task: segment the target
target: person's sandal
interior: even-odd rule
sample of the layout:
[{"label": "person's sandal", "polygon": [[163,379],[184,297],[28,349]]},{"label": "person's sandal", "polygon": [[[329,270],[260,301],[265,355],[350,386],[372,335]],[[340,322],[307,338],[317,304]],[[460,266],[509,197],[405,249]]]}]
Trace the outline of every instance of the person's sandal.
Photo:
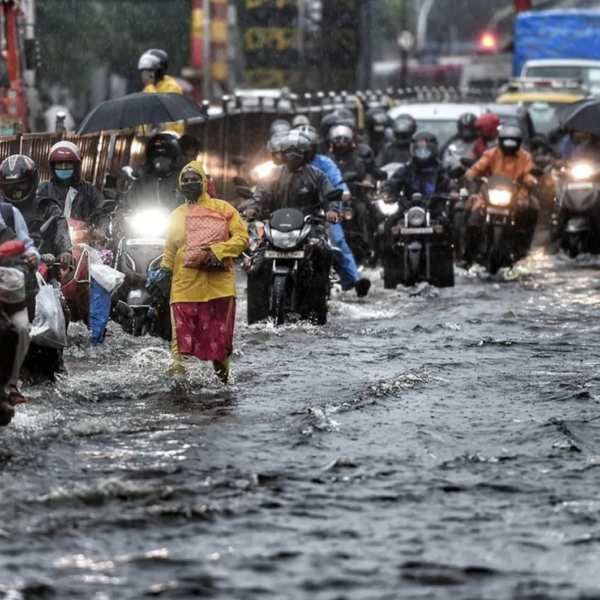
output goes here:
[{"label": "person's sandal", "polygon": [[26,403],[26,399],[16,387],[10,385],[9,389],[9,393],[8,402],[12,407],[16,406],[20,404]]}]

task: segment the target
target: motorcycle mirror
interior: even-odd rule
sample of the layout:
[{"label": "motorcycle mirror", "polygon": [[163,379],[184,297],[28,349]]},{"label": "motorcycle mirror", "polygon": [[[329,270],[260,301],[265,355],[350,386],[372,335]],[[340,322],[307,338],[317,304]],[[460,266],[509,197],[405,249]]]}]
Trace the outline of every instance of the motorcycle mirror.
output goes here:
[{"label": "motorcycle mirror", "polygon": [[466,157],[462,157],[460,160],[461,165],[467,168],[468,168],[472,167],[475,163],[476,162],[472,159]]},{"label": "motorcycle mirror", "polygon": [[358,173],[354,172],[349,172],[344,175],[343,180],[346,183],[352,183],[357,182],[361,179]]},{"label": "motorcycle mirror", "polygon": [[560,169],[564,168],[565,164],[565,161],[561,160],[556,160],[558,161],[555,161],[554,165],[556,169]]},{"label": "motorcycle mirror", "polygon": [[234,185],[242,187],[249,187],[246,179],[242,177],[236,176],[234,178],[233,176],[233,181]]},{"label": "motorcycle mirror", "polygon": [[246,163],[246,159],[242,156],[235,156],[231,158],[231,162],[233,165],[238,167],[243,165]]},{"label": "motorcycle mirror", "polygon": [[51,216],[40,228],[40,234],[43,238],[44,237],[54,225],[56,221],[57,217],[55,216]]},{"label": "motorcycle mirror", "polygon": [[336,200],[341,200],[343,196],[343,194],[342,190],[337,189],[333,190],[332,190],[326,194],[326,199],[331,202],[338,201]]},{"label": "motorcycle mirror", "polygon": [[466,170],[464,166],[456,166],[449,171],[449,174],[452,179],[457,179],[461,177],[465,174]]},{"label": "motorcycle mirror", "polygon": [[252,191],[249,187],[245,186],[237,186],[236,189],[236,193],[242,198],[247,200],[252,199],[253,195]]}]

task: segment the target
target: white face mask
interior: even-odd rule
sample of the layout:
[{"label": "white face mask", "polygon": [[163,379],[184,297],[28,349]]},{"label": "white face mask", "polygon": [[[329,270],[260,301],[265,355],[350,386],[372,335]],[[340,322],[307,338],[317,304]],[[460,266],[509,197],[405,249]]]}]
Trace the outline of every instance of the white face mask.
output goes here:
[{"label": "white face mask", "polygon": [[518,146],[518,142],[515,140],[511,139],[507,139],[502,141],[503,145],[503,146],[507,148],[515,148]]}]

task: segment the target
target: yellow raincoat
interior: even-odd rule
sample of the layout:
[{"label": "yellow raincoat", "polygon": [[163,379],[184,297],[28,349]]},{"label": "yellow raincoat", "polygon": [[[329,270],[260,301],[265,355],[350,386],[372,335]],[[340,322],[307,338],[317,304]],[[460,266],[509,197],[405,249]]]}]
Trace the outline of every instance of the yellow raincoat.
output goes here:
[{"label": "yellow raincoat", "polygon": [[[183,90],[174,78],[166,75],[162,80],[155,84],[151,84],[146,86],[143,91],[145,93],[174,93],[183,95]],[[184,135],[185,131],[185,124],[182,122],[177,122],[175,123],[167,123],[164,129],[166,131],[171,131],[176,133],[180,136]]]},{"label": "yellow raincoat", "polygon": [[[208,271],[184,267],[185,255],[185,228],[186,216],[190,209],[190,205],[186,203],[172,212],[169,218],[162,266],[173,271],[173,279],[171,293],[171,304],[181,302],[204,302],[223,297],[236,297],[234,271]],[[222,200],[211,198],[207,193],[207,179],[201,164],[193,160],[183,169],[182,173],[191,168],[202,177],[203,193],[198,200],[198,204],[207,209],[226,215],[234,213],[229,222],[230,240],[212,245],[211,249],[220,262],[225,258],[237,258],[249,246],[249,236],[237,210],[230,204]]]}]

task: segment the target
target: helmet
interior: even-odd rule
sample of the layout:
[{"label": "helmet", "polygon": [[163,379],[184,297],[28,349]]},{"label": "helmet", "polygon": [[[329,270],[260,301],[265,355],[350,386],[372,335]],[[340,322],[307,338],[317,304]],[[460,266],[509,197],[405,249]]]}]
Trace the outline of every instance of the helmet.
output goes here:
[{"label": "helmet", "polygon": [[339,109],[325,116],[321,121],[321,136],[326,139],[330,128],[336,125],[343,124],[347,125],[353,129],[356,129],[356,120],[352,112],[347,109]]},{"label": "helmet", "polygon": [[328,139],[331,148],[337,156],[341,156],[349,154],[356,147],[354,130],[350,127],[346,125],[336,125],[329,130]]},{"label": "helmet", "polygon": [[163,132],[154,136],[147,142],[146,151],[146,165],[150,168],[160,177],[170,177],[178,165],[182,154],[177,134],[170,132]]},{"label": "helmet", "polygon": [[268,150],[271,154],[278,153],[282,151],[281,147],[281,143],[283,139],[287,136],[288,132],[286,131],[282,131],[276,133],[272,135],[269,141],[267,146]]},{"label": "helmet", "polygon": [[523,135],[519,126],[515,124],[507,124],[502,126],[501,126],[498,132],[498,137],[499,145],[504,154],[513,155],[517,153],[521,147],[523,139]]},{"label": "helmet", "polygon": [[305,133],[298,130],[292,130],[280,141],[284,162],[293,171],[297,171],[303,166],[308,163],[312,145],[312,139]]},{"label": "helmet", "polygon": [[164,78],[169,66],[169,56],[164,50],[156,49],[150,49],[141,56],[138,62],[138,71],[149,70],[154,72],[157,80]]},{"label": "helmet", "polygon": [[495,139],[498,134],[498,129],[500,125],[500,119],[495,113],[486,113],[477,119],[475,125],[484,139],[491,140]]},{"label": "helmet", "polygon": [[82,155],[81,151],[77,145],[68,141],[60,141],[51,147],[48,157],[48,161],[51,165],[57,162],[68,162],[81,163],[82,159]]},{"label": "helmet", "polygon": [[16,204],[23,203],[32,200],[36,195],[39,182],[39,175],[37,166],[33,160],[24,155],[12,155],[5,159],[0,165],[0,190],[2,197],[11,203]]},{"label": "helmet", "polygon": [[292,128],[297,128],[303,126],[310,126],[310,120],[304,115],[298,115],[296,116],[295,116],[292,122]]},{"label": "helmet", "polygon": [[386,110],[380,107],[375,107],[367,110],[365,114],[365,120],[369,130],[373,133],[381,135],[389,124],[390,120]]},{"label": "helmet", "polygon": [[317,131],[313,126],[309,125],[301,125],[295,129],[305,134],[309,138],[311,146],[310,151],[309,157],[309,161],[313,159],[316,154],[317,154],[320,140],[320,137]]},{"label": "helmet", "polygon": [[477,126],[476,128],[477,116],[472,113],[465,113],[459,117],[457,124],[458,133],[461,138],[467,141],[470,140],[474,140],[477,136]]},{"label": "helmet", "polygon": [[277,119],[271,124],[270,129],[270,135],[272,136],[279,132],[288,132],[292,128],[290,123],[286,120],[282,119]]},{"label": "helmet", "polygon": [[417,124],[414,118],[408,114],[402,114],[395,118],[392,124],[392,130],[397,141],[407,142],[408,143],[415,134],[417,128]]},{"label": "helmet", "polygon": [[415,134],[412,139],[410,149],[411,156],[417,165],[423,166],[431,164],[438,157],[438,141],[436,137],[433,133],[426,131],[422,131]]}]

